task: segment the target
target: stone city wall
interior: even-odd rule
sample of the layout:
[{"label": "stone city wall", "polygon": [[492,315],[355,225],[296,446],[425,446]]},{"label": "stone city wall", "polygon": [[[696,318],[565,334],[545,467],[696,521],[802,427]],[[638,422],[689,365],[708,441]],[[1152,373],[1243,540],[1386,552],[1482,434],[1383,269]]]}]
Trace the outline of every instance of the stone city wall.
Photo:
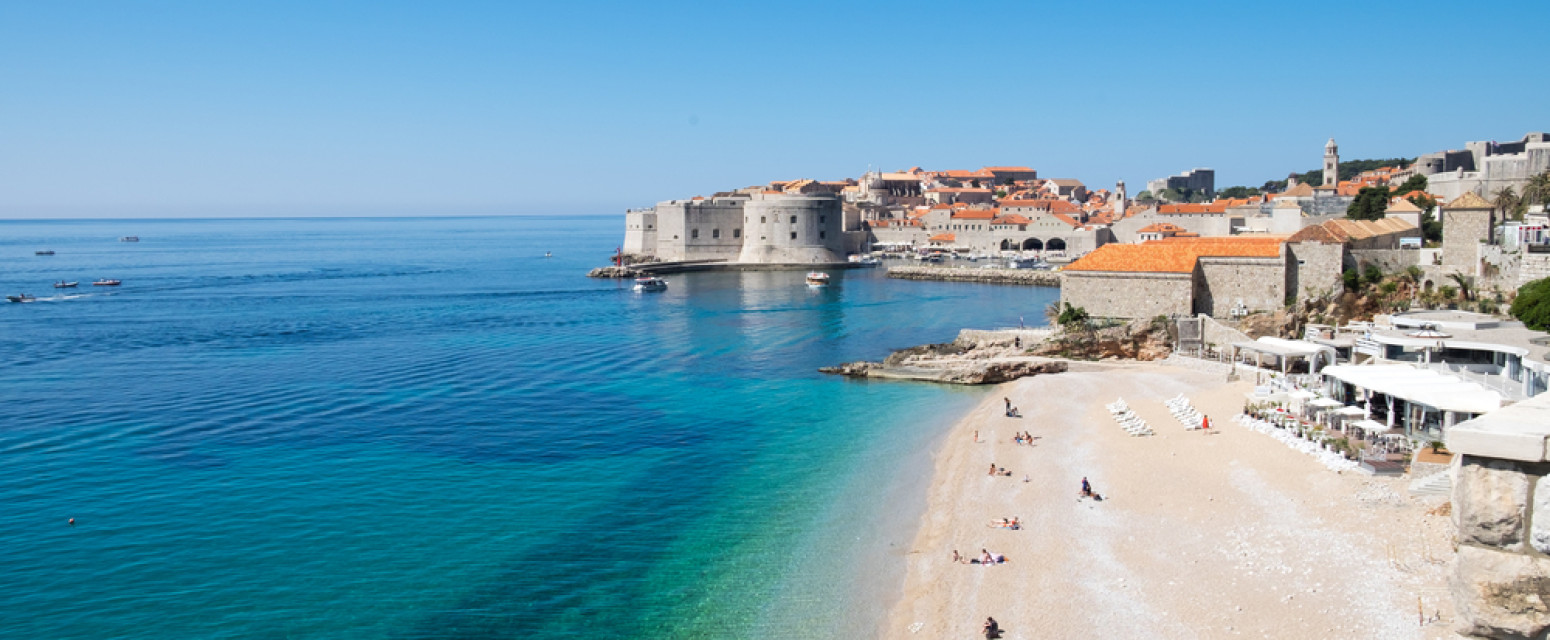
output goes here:
[{"label": "stone city wall", "polygon": [[1250,311],[1265,311],[1281,309],[1287,296],[1287,278],[1284,258],[1201,257],[1196,266],[1201,275],[1194,290],[1193,312],[1225,318],[1231,309],[1240,303]]},{"label": "stone city wall", "polygon": [[1149,318],[1161,315],[1171,316],[1190,315],[1193,296],[1193,275],[1188,273],[1146,273],[1068,271],[1062,272],[1061,297],[1062,303],[1083,308],[1093,317],[1121,318]]},{"label": "stone city wall", "polygon": [[1289,265],[1287,291],[1300,299],[1338,293],[1343,289],[1341,275],[1345,267],[1345,248],[1343,244],[1330,244],[1314,242],[1302,242],[1287,244]]},{"label": "stone city wall", "polygon": [[1384,250],[1353,250],[1351,254],[1359,270],[1363,265],[1370,264],[1378,266],[1385,274],[1401,272],[1410,266],[1416,266],[1420,264],[1421,255],[1419,251],[1414,249],[1386,249]]},{"label": "stone city wall", "polygon": [[1516,288],[1539,279],[1550,278],[1550,253],[1523,253],[1521,260]]}]

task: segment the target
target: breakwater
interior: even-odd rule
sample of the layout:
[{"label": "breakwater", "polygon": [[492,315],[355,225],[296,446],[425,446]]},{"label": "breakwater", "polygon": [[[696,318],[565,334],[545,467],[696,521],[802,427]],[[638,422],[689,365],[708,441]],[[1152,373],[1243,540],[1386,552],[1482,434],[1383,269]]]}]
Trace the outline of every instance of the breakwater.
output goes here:
[{"label": "breakwater", "polygon": [[1000,268],[990,269],[975,267],[937,267],[902,266],[888,268],[887,275],[891,278],[919,280],[959,281],[970,282],[1057,287],[1061,285],[1061,274],[1057,272],[1023,269],[1008,269]]}]

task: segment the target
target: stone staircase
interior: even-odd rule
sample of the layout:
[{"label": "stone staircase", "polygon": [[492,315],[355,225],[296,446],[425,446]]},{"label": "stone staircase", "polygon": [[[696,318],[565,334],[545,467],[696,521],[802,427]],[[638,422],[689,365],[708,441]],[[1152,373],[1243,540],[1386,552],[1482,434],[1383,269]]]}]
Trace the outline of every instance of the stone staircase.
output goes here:
[{"label": "stone staircase", "polygon": [[1452,477],[1451,470],[1440,472],[1414,480],[1409,484],[1409,494],[1415,497],[1435,496],[1440,497],[1450,496],[1452,491]]}]

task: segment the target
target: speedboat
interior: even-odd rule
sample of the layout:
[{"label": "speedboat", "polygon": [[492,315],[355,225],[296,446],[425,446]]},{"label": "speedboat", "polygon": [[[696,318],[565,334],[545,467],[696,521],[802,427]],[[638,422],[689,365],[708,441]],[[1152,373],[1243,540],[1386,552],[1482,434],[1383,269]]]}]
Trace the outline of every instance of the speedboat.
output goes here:
[{"label": "speedboat", "polygon": [[39,250],[35,251],[35,255],[40,256],[52,256],[56,253],[52,250]]},{"label": "speedboat", "polygon": [[121,281],[114,279],[100,279],[93,282],[93,286],[117,286],[121,285]]},{"label": "speedboat", "polygon": [[14,303],[28,303],[33,302],[37,299],[34,296],[26,294],[21,294],[17,295],[10,295],[6,296],[7,300]]},{"label": "speedboat", "polygon": [[668,285],[667,281],[661,278],[655,277],[644,277],[637,278],[633,286],[633,290],[639,292],[654,292],[665,291]]},{"label": "speedboat", "polygon": [[830,276],[828,274],[820,272],[809,272],[805,278],[806,284],[810,287],[823,287],[828,285]]},{"label": "speedboat", "polygon": [[68,282],[62,281],[54,283],[53,287],[57,289],[60,288],[74,288],[78,286],[79,282],[77,281],[72,281]]},{"label": "speedboat", "polygon": [[138,236],[125,236],[120,238],[120,242],[140,242]]}]

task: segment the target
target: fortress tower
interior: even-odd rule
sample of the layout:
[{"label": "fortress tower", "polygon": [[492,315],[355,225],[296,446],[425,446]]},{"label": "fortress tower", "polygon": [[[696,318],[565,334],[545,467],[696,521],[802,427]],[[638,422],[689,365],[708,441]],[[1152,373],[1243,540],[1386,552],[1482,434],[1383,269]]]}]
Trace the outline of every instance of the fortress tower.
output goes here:
[{"label": "fortress tower", "polygon": [[1323,186],[1332,188],[1338,185],[1338,167],[1339,159],[1337,146],[1335,141],[1332,137],[1326,144],[1323,165]]},{"label": "fortress tower", "polygon": [[839,199],[832,195],[755,194],[743,208],[743,243],[737,262],[775,264],[806,264],[840,262],[844,261],[843,211]]}]

